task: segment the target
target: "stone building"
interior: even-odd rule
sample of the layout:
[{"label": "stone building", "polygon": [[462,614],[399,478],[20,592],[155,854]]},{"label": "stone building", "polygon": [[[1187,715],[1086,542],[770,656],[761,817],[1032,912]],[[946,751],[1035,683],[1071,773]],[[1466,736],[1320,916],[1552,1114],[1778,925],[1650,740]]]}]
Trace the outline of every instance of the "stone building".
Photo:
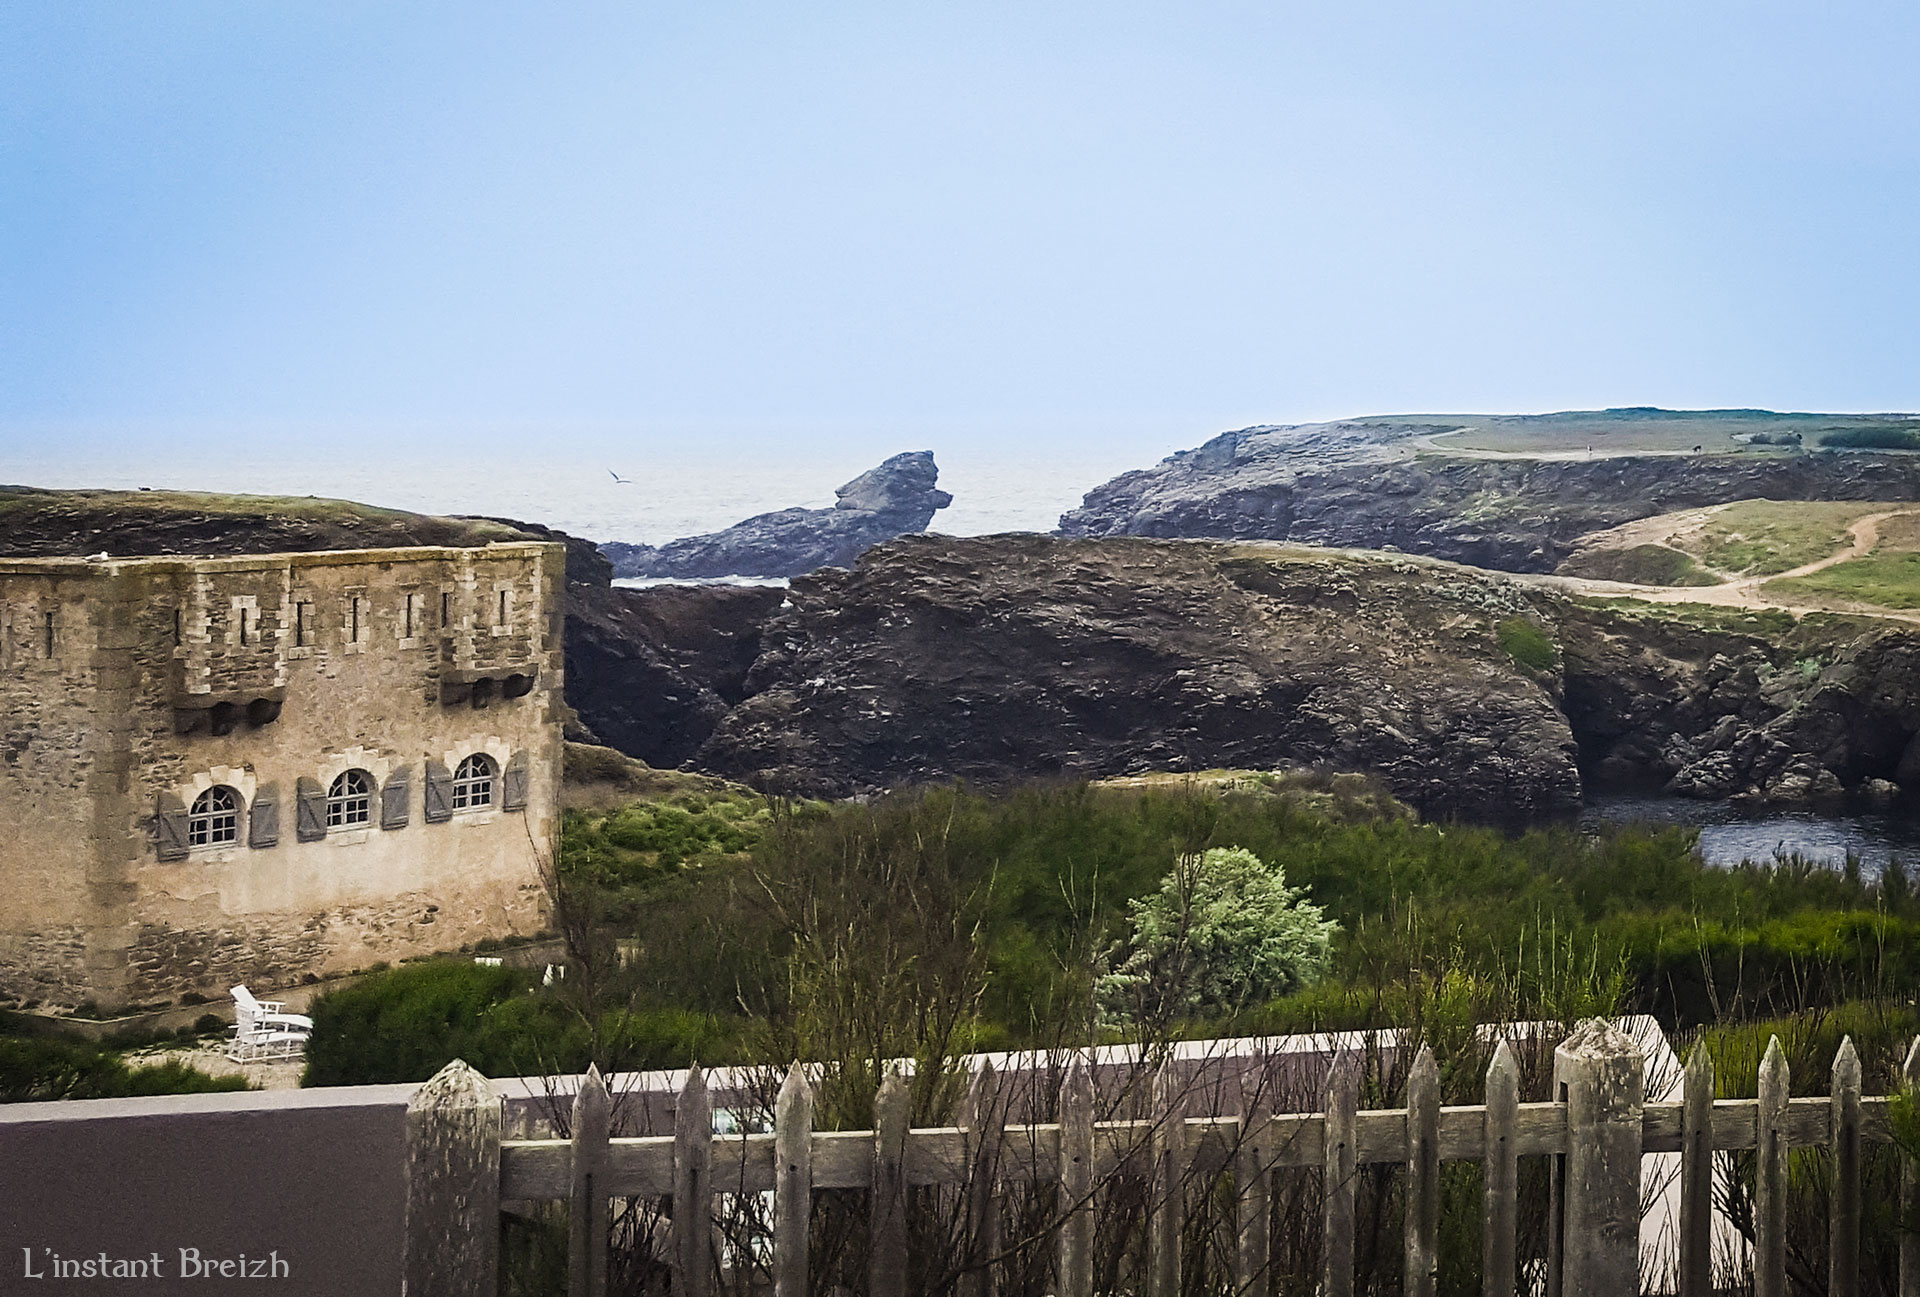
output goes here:
[{"label": "stone building", "polygon": [[0,559],[0,993],[49,1005],[146,1003],[246,982],[263,987],[541,928],[547,912],[541,873],[557,845],[561,761],[563,546],[516,542],[475,548],[399,548],[211,558]]}]

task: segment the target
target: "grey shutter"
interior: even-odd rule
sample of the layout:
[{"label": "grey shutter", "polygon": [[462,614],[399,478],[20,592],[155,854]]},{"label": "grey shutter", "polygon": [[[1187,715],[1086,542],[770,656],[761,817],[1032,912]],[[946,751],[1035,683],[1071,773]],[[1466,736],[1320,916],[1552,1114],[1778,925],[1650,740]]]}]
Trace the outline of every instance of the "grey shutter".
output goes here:
[{"label": "grey shutter", "polygon": [[178,799],[163,793],[159,799],[154,823],[156,854],[159,860],[165,862],[185,860],[189,855],[188,826],[188,812]]},{"label": "grey shutter", "polygon": [[320,840],[326,837],[326,792],[317,781],[309,777],[300,777],[297,782],[296,805],[296,836],[299,841],[308,842]]},{"label": "grey shutter", "polygon": [[278,797],[277,786],[269,784],[261,787],[257,792],[250,810],[249,821],[248,843],[251,848],[270,848],[277,845],[279,828]]},{"label": "grey shutter", "polygon": [[411,791],[410,768],[402,766],[391,774],[382,789],[380,823],[383,830],[403,829],[409,822]]},{"label": "grey shutter", "polygon": [[425,764],[423,817],[429,824],[450,821],[452,814],[452,775],[444,765],[429,759]]},{"label": "grey shutter", "polygon": [[520,811],[525,809],[528,801],[530,774],[527,757],[524,752],[515,753],[504,769],[502,775],[502,808],[507,811]]}]

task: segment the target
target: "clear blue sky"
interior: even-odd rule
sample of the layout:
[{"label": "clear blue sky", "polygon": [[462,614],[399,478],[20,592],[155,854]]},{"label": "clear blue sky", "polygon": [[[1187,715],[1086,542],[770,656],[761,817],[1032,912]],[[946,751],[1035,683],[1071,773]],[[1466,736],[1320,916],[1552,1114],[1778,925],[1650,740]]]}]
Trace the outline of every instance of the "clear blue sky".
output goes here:
[{"label": "clear blue sky", "polygon": [[1237,424],[1404,410],[1529,410],[1640,403],[1847,409],[1920,408],[1920,9],[1896,3],[1156,3],[490,4],[13,0],[0,15],[0,436],[23,448],[99,449],[151,427],[257,428],[259,440],[409,429],[430,440],[517,426],[614,429],[636,438],[857,437],[1158,438],[1168,450]]}]

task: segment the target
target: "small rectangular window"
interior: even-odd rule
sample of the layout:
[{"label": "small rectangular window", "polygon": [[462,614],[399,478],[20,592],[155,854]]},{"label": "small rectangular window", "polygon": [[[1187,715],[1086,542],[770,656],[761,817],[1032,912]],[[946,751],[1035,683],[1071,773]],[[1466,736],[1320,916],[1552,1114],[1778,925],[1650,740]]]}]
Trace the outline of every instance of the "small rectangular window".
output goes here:
[{"label": "small rectangular window", "polygon": [[239,610],[239,620],[238,624],[239,642],[243,647],[249,643],[249,610],[243,606]]},{"label": "small rectangular window", "polygon": [[415,596],[408,593],[405,597],[404,618],[404,631],[403,638],[413,639],[414,631]]},{"label": "small rectangular window", "polygon": [[497,624],[504,627],[507,623],[508,617],[508,592],[504,589],[498,592],[498,605]]},{"label": "small rectangular window", "polygon": [[173,644],[177,647],[183,643],[183,615],[181,609],[175,608],[172,613],[173,631]]},{"label": "small rectangular window", "polygon": [[350,641],[356,643],[360,642],[361,636],[361,599],[357,596],[350,598]]},{"label": "small rectangular window", "polygon": [[304,646],[308,644],[309,628],[309,616],[310,602],[300,601],[295,603],[294,616],[295,646]]},{"label": "small rectangular window", "polygon": [[50,660],[54,655],[55,643],[55,613],[50,610],[44,613],[44,656]]},{"label": "small rectangular window", "polygon": [[441,596],[440,625],[443,629],[447,628],[451,623],[450,608],[450,593],[443,592]]}]

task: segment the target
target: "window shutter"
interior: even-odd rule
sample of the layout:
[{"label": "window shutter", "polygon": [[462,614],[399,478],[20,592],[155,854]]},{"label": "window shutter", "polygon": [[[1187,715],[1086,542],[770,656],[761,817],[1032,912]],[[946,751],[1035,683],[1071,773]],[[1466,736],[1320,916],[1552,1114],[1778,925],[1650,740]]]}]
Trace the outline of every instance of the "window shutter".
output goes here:
[{"label": "window shutter", "polygon": [[251,848],[270,848],[277,845],[279,826],[277,785],[265,785],[258,790],[250,810],[248,843]]},{"label": "window shutter", "polygon": [[323,839],[327,836],[326,821],[326,793],[318,781],[309,777],[300,777],[297,782],[296,835],[300,842],[309,842]]},{"label": "window shutter", "polygon": [[391,774],[382,789],[380,822],[383,830],[401,829],[408,825],[410,805],[410,768],[402,766]]},{"label": "window shutter", "polygon": [[181,861],[189,857],[188,832],[188,812],[178,799],[169,795],[161,794],[154,823],[157,859],[164,862]]},{"label": "window shutter", "polygon": [[425,765],[423,817],[429,824],[450,821],[452,814],[452,774],[445,766],[436,761],[428,760]]},{"label": "window shutter", "polygon": [[524,751],[514,754],[502,772],[502,808],[507,811],[523,811],[527,805],[530,780],[528,760]]}]

